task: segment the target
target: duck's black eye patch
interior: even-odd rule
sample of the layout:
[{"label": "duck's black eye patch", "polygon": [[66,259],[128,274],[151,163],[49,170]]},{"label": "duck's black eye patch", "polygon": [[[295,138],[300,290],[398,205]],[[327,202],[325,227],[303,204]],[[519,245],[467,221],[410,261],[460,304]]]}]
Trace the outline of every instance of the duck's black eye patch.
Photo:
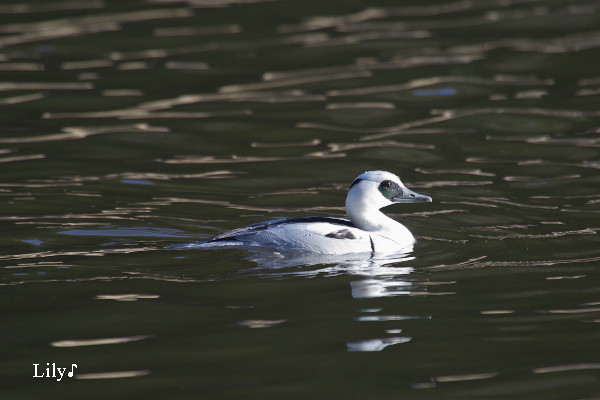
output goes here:
[{"label": "duck's black eye patch", "polygon": [[392,200],[393,198],[402,196],[403,192],[401,187],[397,183],[390,180],[386,180],[381,182],[378,189],[388,200]]}]

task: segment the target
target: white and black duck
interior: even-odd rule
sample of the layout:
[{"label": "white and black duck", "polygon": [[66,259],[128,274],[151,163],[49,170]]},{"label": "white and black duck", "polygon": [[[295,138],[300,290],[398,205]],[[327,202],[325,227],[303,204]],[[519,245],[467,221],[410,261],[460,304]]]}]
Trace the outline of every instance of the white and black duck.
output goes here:
[{"label": "white and black duck", "polygon": [[346,199],[346,213],[349,219],[314,216],[272,220],[258,223],[226,232],[206,241],[193,243],[176,247],[181,248],[208,248],[242,247],[260,249],[271,249],[277,251],[298,251],[322,254],[377,253],[394,253],[411,251],[415,240],[414,236],[405,226],[382,213],[381,208],[397,203],[432,202],[431,197],[413,192],[406,188],[397,175],[384,171],[368,171],[358,176],[351,184]]}]

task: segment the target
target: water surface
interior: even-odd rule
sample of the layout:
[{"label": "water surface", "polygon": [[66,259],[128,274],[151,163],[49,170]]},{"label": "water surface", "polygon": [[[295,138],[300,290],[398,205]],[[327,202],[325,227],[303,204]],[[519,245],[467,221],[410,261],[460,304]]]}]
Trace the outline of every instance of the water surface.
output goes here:
[{"label": "water surface", "polygon": [[[600,321],[599,178],[600,3],[593,1],[464,1],[446,2],[336,1],[162,0],[141,2],[71,1],[6,2],[0,6],[0,193],[3,198],[0,292],[3,312],[3,398],[244,398],[569,399],[591,400],[600,396],[598,325]],[[385,212],[406,224],[419,239],[412,255],[390,259],[294,259],[236,251],[174,251],[166,246],[199,240],[238,226],[279,217],[342,215],[346,187],[362,170],[381,169],[397,173],[410,188],[433,197],[434,203],[392,206]],[[53,363],[62,368],[77,364],[73,379],[34,378],[34,363],[43,368]]]}]

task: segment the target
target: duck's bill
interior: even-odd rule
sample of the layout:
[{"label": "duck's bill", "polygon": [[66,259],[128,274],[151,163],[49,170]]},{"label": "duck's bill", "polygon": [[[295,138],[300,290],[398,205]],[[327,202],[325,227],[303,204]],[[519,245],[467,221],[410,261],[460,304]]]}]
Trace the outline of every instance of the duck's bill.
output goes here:
[{"label": "duck's bill", "polygon": [[432,198],[428,196],[417,193],[406,188],[402,188],[402,193],[392,198],[392,201],[396,203],[403,203],[424,202],[432,202]]}]

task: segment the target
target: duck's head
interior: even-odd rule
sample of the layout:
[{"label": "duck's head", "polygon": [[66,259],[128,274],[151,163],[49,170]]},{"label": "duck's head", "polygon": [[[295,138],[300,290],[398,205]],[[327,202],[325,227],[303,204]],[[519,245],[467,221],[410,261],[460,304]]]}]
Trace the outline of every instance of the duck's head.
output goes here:
[{"label": "duck's head", "polygon": [[383,171],[367,171],[358,176],[352,183],[349,190],[346,202],[347,209],[351,208],[372,209],[374,208],[379,209],[395,203],[431,202],[432,198],[428,196],[419,194],[407,188],[401,181],[399,177],[389,172]]}]

